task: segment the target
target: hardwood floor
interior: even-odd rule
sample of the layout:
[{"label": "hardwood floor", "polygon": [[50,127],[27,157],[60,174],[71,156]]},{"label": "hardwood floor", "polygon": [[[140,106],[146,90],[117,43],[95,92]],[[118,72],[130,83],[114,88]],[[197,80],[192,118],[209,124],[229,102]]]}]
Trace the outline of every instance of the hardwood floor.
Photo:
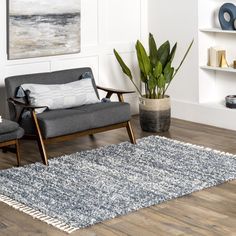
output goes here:
[{"label": "hardwood floor", "polygon": [[[79,230],[71,234],[71,236],[122,236],[126,235],[135,236],[174,236],[193,235],[200,236],[204,235],[215,236],[236,236],[236,180],[216,187],[211,188],[158,205],[143,209],[125,216],[119,217],[85,229]],[[173,119],[170,131],[161,135],[171,138],[204,146],[236,154],[236,132]],[[42,222],[11,208],[0,202],[0,236],[23,236],[40,235],[61,236],[66,234]],[[83,137],[66,143],[54,144],[47,146],[49,157],[59,156],[86,149],[90,149],[110,144],[118,143],[129,140],[125,129],[117,130],[95,135],[94,137]],[[41,161],[35,141],[21,141],[21,152],[23,165],[39,161]],[[0,152],[0,169],[9,168],[16,164],[15,156],[10,153],[4,154]],[[139,126],[138,117],[134,117],[132,121],[137,138],[152,135],[149,133],[142,132]]]}]

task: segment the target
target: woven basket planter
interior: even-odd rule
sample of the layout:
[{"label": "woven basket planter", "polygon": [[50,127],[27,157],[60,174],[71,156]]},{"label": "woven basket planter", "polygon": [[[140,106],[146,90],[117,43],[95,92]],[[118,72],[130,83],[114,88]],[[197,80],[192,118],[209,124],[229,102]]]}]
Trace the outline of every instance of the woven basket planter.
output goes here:
[{"label": "woven basket planter", "polygon": [[170,98],[169,96],[165,96],[165,98],[161,99],[149,99],[142,97],[140,99],[139,109],[140,111],[140,124],[143,131],[152,132],[164,132],[168,131],[170,126],[171,120],[171,107]]}]

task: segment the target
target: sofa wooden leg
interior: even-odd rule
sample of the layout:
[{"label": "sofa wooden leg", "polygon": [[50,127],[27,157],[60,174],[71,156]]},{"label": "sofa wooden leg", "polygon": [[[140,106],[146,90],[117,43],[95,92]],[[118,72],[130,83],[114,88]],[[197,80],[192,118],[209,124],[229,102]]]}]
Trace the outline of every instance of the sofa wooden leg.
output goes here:
[{"label": "sofa wooden leg", "polygon": [[134,134],[130,121],[128,121],[127,124],[127,126],[126,126],[129,137],[132,144],[136,144],[136,139],[134,135]]},{"label": "sofa wooden leg", "polygon": [[37,142],[38,140],[38,145],[42,160],[45,165],[48,165],[48,160],[46,151],[44,143],[42,139],[43,138],[38,137]]},{"label": "sofa wooden leg", "polygon": [[35,126],[36,133],[38,144],[39,149],[43,163],[46,165],[48,165],[48,160],[46,151],[43,139],[40,128],[38,122],[37,117],[35,111],[33,111],[31,112],[32,116]]},{"label": "sofa wooden leg", "polygon": [[19,142],[20,141],[16,140],[16,145],[15,143],[16,151],[17,165],[19,168],[21,160],[20,157],[19,146]]}]

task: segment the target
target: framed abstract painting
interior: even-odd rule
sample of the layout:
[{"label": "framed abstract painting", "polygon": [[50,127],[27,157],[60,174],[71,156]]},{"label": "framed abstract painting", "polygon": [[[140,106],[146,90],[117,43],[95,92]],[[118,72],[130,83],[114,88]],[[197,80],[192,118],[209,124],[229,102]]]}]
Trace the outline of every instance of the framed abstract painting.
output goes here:
[{"label": "framed abstract painting", "polygon": [[80,52],[81,44],[80,36],[81,14],[81,0],[9,0],[7,5],[8,11],[8,59],[20,59],[36,57],[49,56],[67,54],[76,53]]}]

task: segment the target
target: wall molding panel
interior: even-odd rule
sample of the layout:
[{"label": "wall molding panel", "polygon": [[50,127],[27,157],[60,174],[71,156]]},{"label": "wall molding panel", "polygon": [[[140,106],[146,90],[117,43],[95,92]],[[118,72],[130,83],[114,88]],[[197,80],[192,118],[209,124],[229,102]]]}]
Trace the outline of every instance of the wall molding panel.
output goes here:
[{"label": "wall molding panel", "polygon": [[[148,23],[147,4],[148,0],[81,0],[81,53],[65,55],[15,60],[7,60],[6,41],[7,34],[6,29],[6,5],[5,1],[0,1],[0,25],[2,32],[0,35],[0,85],[0,114],[6,117],[6,100],[4,92],[4,79],[8,76],[33,73],[48,72],[58,70],[88,66],[92,67],[97,83],[104,85],[114,85],[120,88],[130,88],[130,82],[123,75],[117,63],[113,54],[113,49],[116,48],[127,60],[132,67],[137,70],[137,61],[134,53],[136,40],[139,39],[143,40],[147,38],[148,32]],[[137,96],[126,97],[133,105],[132,109],[133,113],[137,113]]]}]

